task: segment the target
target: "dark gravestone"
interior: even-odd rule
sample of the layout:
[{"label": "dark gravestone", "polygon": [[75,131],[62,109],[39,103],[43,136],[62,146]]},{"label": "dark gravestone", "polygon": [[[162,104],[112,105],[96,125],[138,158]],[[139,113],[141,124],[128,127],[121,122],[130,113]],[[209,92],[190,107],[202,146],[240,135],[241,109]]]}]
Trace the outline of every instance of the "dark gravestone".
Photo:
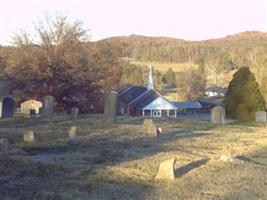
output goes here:
[{"label": "dark gravestone", "polygon": [[3,99],[2,104],[2,118],[9,118],[13,117],[14,113],[15,106],[15,102],[12,98],[8,97],[7,97]]},{"label": "dark gravestone", "polygon": [[53,115],[55,103],[55,98],[52,96],[48,95],[44,97],[43,105],[42,110],[42,116],[45,117],[52,117]]},{"label": "dark gravestone", "polygon": [[116,91],[112,90],[109,93],[108,91],[106,95],[105,96],[104,113],[104,120],[106,124],[113,124],[117,122],[117,103],[118,93]]},{"label": "dark gravestone", "polygon": [[10,150],[10,146],[9,141],[7,138],[1,138],[0,141],[1,148],[1,152],[4,154],[8,154]]},{"label": "dark gravestone", "polygon": [[36,116],[36,110],[32,109],[30,109],[30,116],[31,118]]},{"label": "dark gravestone", "polygon": [[70,113],[71,119],[75,120],[78,119],[79,109],[78,107],[72,107]]}]

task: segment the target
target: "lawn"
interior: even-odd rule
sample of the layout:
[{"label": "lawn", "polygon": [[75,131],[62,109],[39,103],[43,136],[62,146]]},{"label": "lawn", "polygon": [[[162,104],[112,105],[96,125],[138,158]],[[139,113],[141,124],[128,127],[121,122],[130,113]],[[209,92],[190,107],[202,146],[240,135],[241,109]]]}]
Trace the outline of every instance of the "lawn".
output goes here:
[{"label": "lawn", "polygon": [[[7,156],[0,156],[0,199],[34,199],[38,200],[85,199],[175,199],[267,199],[267,126],[249,122],[237,122],[221,126],[215,126],[206,121],[173,120],[163,119],[155,120],[156,125],[162,127],[163,133],[155,138],[142,133],[142,118],[119,117],[117,124],[112,126],[103,125],[102,115],[86,115],[75,121],[70,120],[68,116],[58,115],[49,120],[40,118],[32,119],[20,117],[10,119],[0,120],[0,137],[8,137],[11,141],[14,152]],[[154,180],[161,161],[175,156],[177,161],[175,165],[175,173],[176,177],[174,181],[166,181]],[[31,129],[35,130],[37,141],[33,143],[25,143],[22,139],[22,132]],[[78,129],[78,137],[76,143],[68,144],[68,128],[75,125]],[[242,164],[228,163],[219,160],[221,155],[227,155],[236,156],[246,162]]]}]

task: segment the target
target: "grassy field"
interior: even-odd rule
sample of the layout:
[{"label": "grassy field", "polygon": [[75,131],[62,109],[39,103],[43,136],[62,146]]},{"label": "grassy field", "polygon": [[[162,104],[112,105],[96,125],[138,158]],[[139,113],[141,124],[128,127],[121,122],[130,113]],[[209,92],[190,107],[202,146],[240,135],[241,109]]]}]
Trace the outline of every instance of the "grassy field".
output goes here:
[{"label": "grassy field", "polygon": [[[148,61],[140,61],[134,60],[129,63],[139,66],[146,67],[147,67],[151,64],[155,69],[163,73],[165,73],[168,69],[169,68],[173,68],[171,69],[175,72],[181,72],[185,71],[185,70],[189,65],[189,63],[170,63],[158,62],[152,61],[154,62]],[[193,64],[192,63],[192,67],[197,68],[198,66],[199,65]]]},{"label": "grassy field", "polygon": [[[0,156],[0,199],[58,200],[65,199],[95,200],[122,199],[246,199],[267,199],[267,126],[249,122],[237,122],[221,126],[216,126],[204,121],[164,120],[156,120],[155,123],[163,129],[163,133],[157,137],[152,137],[143,133],[142,128],[143,118],[134,118],[120,117],[117,124],[112,126],[103,125],[102,115],[86,115],[75,121],[70,120],[67,116],[59,115],[48,121],[40,118],[32,119],[26,119],[22,117],[11,119],[0,120],[0,137],[7,137],[11,140],[13,152],[8,156]],[[175,173],[176,177],[174,181],[154,181],[160,162],[174,156],[177,160],[175,167]],[[30,128],[36,131],[37,141],[33,143],[25,143],[22,139],[22,133]],[[78,137],[75,143],[69,145],[67,129],[74,125],[78,127]],[[227,163],[219,160],[220,155],[228,155],[235,156],[245,161],[243,164]]]},{"label": "grassy field", "polygon": [[[151,64],[154,68],[162,73],[164,73],[170,68],[172,68],[173,71],[178,73],[181,72],[185,72],[187,68],[188,69],[190,65],[195,69],[199,68],[198,67],[198,65],[193,63],[189,64],[190,63],[169,63],[150,61],[142,61],[132,60],[130,63],[138,66],[147,67]],[[219,86],[224,87],[228,87],[228,85],[232,78],[232,76],[235,71],[230,71],[232,72],[225,72],[218,75],[217,84]],[[211,76],[208,73],[207,78],[207,85],[212,85],[214,84]]]}]

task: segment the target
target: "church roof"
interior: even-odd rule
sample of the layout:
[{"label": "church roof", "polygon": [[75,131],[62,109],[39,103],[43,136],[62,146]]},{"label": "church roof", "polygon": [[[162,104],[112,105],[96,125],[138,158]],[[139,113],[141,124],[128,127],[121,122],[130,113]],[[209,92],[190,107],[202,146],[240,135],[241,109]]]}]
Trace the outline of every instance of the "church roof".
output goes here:
[{"label": "church roof", "polygon": [[135,86],[133,85],[129,85],[127,86],[123,89],[124,90],[119,91],[118,100],[123,102],[127,104],[128,104],[143,94],[148,91],[146,87]]},{"label": "church roof", "polygon": [[152,102],[160,96],[162,96],[154,90],[149,90],[141,96],[135,100],[129,105],[134,106],[141,109],[144,108],[144,107]]},{"label": "church roof", "polygon": [[176,106],[178,110],[179,109],[195,109],[202,108],[202,106],[199,102],[195,101],[190,101],[192,102],[188,101],[190,102],[173,102],[174,106]]}]

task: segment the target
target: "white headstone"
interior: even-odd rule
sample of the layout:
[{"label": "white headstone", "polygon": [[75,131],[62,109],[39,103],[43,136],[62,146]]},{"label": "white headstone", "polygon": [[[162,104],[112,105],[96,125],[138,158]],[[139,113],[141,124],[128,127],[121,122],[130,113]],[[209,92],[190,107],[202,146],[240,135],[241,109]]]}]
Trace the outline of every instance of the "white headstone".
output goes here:
[{"label": "white headstone", "polygon": [[26,101],[20,104],[22,105],[20,106],[21,108],[20,112],[26,114],[30,114],[30,110],[35,110],[35,113],[38,114],[39,112],[39,110],[42,106],[43,105],[42,102],[31,99],[31,100]]},{"label": "white headstone", "polygon": [[174,171],[174,167],[176,160],[175,158],[171,158],[171,159],[166,160],[160,163],[160,164],[157,176],[156,175],[155,179],[174,180],[175,178]]},{"label": "white headstone", "polygon": [[256,122],[265,123],[267,122],[267,113],[264,111],[259,111],[255,113],[255,120]]},{"label": "white headstone", "polygon": [[69,139],[73,141],[74,140],[76,139],[77,127],[76,126],[72,126],[71,128],[70,126],[69,133]]},{"label": "white headstone", "polygon": [[220,106],[216,106],[218,107],[214,107],[211,111],[211,123],[216,124],[225,124],[225,109]]},{"label": "white headstone", "polygon": [[35,135],[34,131],[30,130],[31,131],[26,131],[23,135],[24,141],[27,142],[31,142],[35,141]]}]

